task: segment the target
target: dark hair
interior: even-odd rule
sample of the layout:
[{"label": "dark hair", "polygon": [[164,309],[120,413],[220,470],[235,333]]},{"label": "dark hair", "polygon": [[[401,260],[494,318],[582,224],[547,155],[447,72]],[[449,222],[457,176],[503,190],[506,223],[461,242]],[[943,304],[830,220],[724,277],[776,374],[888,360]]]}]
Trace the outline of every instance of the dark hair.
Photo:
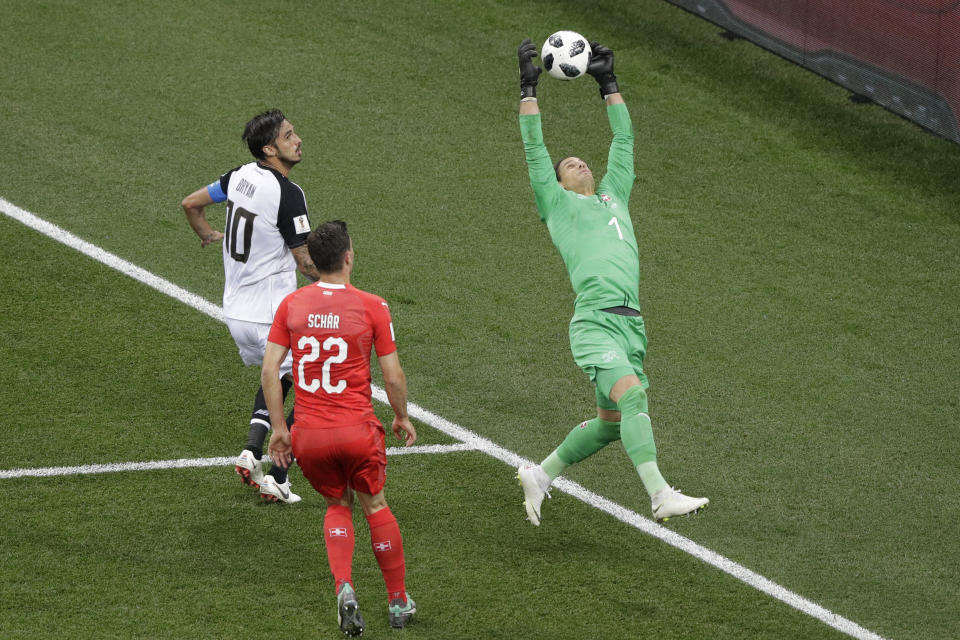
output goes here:
[{"label": "dark hair", "polygon": [[242,138],[247,144],[252,155],[259,160],[265,160],[263,147],[273,143],[279,135],[280,127],[285,118],[284,114],[280,110],[274,109],[255,115],[245,126]]},{"label": "dark hair", "polygon": [[555,175],[558,182],[560,182],[560,177],[559,168],[561,163],[568,158],[572,156],[562,156],[554,165]]},{"label": "dark hair", "polygon": [[331,273],[339,271],[344,265],[344,256],[351,246],[351,242],[346,223],[340,220],[335,220],[321,223],[308,235],[307,244],[309,255],[320,273]]}]

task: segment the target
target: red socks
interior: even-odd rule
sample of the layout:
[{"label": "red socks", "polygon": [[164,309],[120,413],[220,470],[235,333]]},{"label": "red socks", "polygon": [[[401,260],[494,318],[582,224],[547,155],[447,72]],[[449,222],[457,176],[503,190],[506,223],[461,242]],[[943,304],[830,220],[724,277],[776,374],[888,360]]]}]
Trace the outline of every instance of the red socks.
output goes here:
[{"label": "red socks", "polygon": [[[383,575],[388,593],[388,600],[399,598],[405,599],[405,562],[402,538],[398,523],[388,507],[366,517],[371,531],[371,544],[376,559]],[[352,562],[355,543],[352,508],[340,505],[328,505],[324,519],[324,538],[330,568],[333,575],[337,592],[344,581],[352,584]]]},{"label": "red socks", "polygon": [[383,575],[388,593],[388,600],[399,598],[406,599],[405,588],[405,563],[401,533],[397,522],[390,509],[386,507],[370,515],[366,515],[371,531],[371,543],[377,561]]},{"label": "red socks", "polygon": [[344,581],[351,583],[352,563],[355,541],[352,508],[340,505],[328,505],[324,520],[324,539],[330,568],[334,578],[336,591]]}]

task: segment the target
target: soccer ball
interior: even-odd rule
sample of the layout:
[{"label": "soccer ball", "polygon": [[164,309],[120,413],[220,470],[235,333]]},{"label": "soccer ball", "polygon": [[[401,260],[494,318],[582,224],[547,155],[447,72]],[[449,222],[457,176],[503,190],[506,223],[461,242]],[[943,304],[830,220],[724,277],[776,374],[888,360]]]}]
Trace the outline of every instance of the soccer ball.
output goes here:
[{"label": "soccer ball", "polygon": [[592,54],[591,48],[587,40],[577,32],[564,30],[552,34],[543,45],[541,52],[541,60],[548,74],[555,78],[563,80],[570,80],[580,77],[585,73]]}]

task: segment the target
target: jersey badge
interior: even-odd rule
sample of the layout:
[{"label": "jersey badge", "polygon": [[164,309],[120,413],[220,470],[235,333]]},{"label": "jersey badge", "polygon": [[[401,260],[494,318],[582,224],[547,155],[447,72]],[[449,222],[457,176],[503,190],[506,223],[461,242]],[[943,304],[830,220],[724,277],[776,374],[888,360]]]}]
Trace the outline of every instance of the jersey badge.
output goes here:
[{"label": "jersey badge", "polygon": [[310,233],[310,228],[309,221],[306,215],[298,216],[293,220],[296,232],[299,234],[306,233]]},{"label": "jersey badge", "polygon": [[600,197],[601,201],[605,202],[609,202],[611,200],[611,196],[607,194],[600,194]]}]

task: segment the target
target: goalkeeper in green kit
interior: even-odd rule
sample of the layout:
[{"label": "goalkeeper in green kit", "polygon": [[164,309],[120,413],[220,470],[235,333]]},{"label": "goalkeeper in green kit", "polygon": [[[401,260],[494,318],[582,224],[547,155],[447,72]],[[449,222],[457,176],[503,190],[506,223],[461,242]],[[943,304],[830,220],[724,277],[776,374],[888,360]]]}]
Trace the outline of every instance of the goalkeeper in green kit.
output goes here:
[{"label": "goalkeeper in green kit", "polygon": [[689,497],[669,486],[658,469],[653,434],[647,407],[647,380],[642,369],[647,341],[639,303],[639,250],[627,206],[634,178],[632,124],[613,71],[613,51],[597,43],[591,43],[593,53],[587,72],[598,81],[613,135],[608,157],[607,173],[596,187],[591,171],[583,160],[569,155],[552,164],[543,140],[536,90],[540,69],[532,63],[538,51],[529,38],[518,49],[521,91],[519,121],[530,178],[538,211],[565,263],[576,296],[574,314],[569,326],[570,345],[575,360],[596,386],[597,416],[576,426],[563,441],[541,464],[521,467],[517,473],[528,519],[535,525],[540,525],[542,503],[553,480],[571,465],[584,460],[612,442],[620,440],[649,495],[654,518],[659,521],[701,510],[709,500]]}]

